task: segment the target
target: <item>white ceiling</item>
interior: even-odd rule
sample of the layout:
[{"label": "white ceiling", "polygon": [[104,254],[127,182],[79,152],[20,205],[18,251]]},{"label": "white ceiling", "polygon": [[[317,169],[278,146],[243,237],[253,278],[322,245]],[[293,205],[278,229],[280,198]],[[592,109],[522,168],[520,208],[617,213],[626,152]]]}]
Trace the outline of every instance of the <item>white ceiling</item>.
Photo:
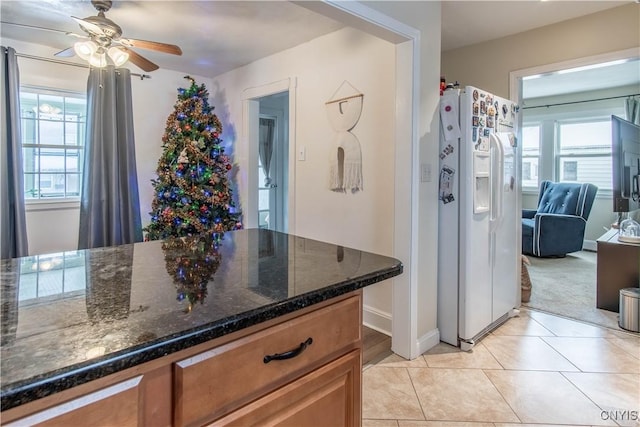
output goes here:
[{"label": "white ceiling", "polygon": [[[341,28],[343,24],[304,8],[305,2],[292,3],[285,1],[168,1],[150,0],[134,1],[116,0],[106,16],[122,27],[124,37],[165,42],[179,45],[183,51],[182,57],[137,49],[137,52],[164,68],[202,76],[212,77]],[[630,1],[519,1],[443,1],[442,6],[442,49],[446,50],[479,43],[625,4]],[[2,0],[0,4],[1,21],[79,33],[83,33],[70,15],[82,18],[98,14],[88,0],[40,0],[36,1]],[[61,33],[1,24],[0,37],[13,39],[50,46],[52,54],[71,46],[76,39]],[[139,71],[136,66],[130,65],[133,71]]]},{"label": "white ceiling", "polygon": [[527,99],[552,96],[587,91],[592,91],[609,88],[635,85],[634,93],[640,92],[640,61],[636,59],[628,62],[615,61],[603,64],[597,68],[579,67],[545,75],[537,76],[523,81],[523,99]]},{"label": "white ceiling", "polygon": [[[342,24],[286,1],[116,1],[105,16],[122,27],[124,37],[175,44],[181,47],[183,55],[177,56],[139,49],[134,50],[164,68],[207,77],[212,77],[342,28]],[[1,21],[42,27],[84,34],[77,24],[70,16],[82,18],[97,15],[97,11],[88,0],[51,0],[25,1],[0,1]],[[2,24],[0,36],[51,46],[54,53],[72,45],[77,39],[63,34]],[[140,71],[133,64],[130,69]]]}]

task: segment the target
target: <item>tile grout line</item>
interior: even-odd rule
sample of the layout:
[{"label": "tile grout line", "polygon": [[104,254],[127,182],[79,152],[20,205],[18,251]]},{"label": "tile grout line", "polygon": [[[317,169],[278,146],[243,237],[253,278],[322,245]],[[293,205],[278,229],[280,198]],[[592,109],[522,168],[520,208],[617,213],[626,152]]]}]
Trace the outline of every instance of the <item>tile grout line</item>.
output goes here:
[{"label": "tile grout line", "polygon": [[[584,372],[580,368],[564,355],[544,339],[546,337],[538,337],[541,341],[561,357],[565,360],[572,366],[576,368],[579,372]],[[573,337],[564,337],[567,338],[575,338]],[[554,371],[557,372],[561,372],[558,370]],[[563,338],[561,337],[557,337],[556,335],[556,338]]]},{"label": "tile grout line", "polygon": [[[412,387],[413,390],[423,415],[423,420],[425,421],[429,421],[427,417],[426,416],[425,410],[419,396],[415,387],[414,381],[410,373],[409,368],[405,368],[408,376],[411,383]],[[428,366],[427,369],[431,369]],[[422,355],[419,357],[423,357]],[[426,364],[426,359],[425,362]]]},{"label": "tile grout line", "polygon": [[[600,411],[604,411],[606,410],[602,407],[596,402],[589,397],[579,386],[572,382],[570,378],[569,378],[564,374],[567,372],[559,371],[559,374],[564,378],[577,390],[588,400],[593,403],[596,407],[600,409]],[[612,421],[617,425],[620,426],[616,421]],[[578,373],[587,373],[582,371]]]},{"label": "tile grout line", "polygon": [[[532,317],[529,318],[541,327],[546,330],[554,336],[556,337],[560,335],[558,335],[551,330],[544,326],[545,325],[539,322],[539,321]],[[541,335],[537,335],[535,336],[539,336]]]},{"label": "tile grout line", "polygon": [[[512,412],[519,421],[519,424],[523,424],[522,420],[516,411],[507,400],[505,397],[495,384],[487,374],[484,369],[480,369],[480,370],[485,377],[500,396],[508,407],[509,407]],[[495,422],[494,425],[495,427]]]},{"label": "tile grout line", "polygon": [[[483,346],[491,356],[498,364],[503,370],[507,370],[507,369],[498,359],[491,351],[489,347],[483,344]],[[495,335],[493,336],[498,336],[496,335]]]},{"label": "tile grout line", "polygon": [[[616,343],[613,338],[603,338],[606,340],[615,347],[622,350],[623,351],[628,354],[637,359],[640,359],[640,354],[637,355]],[[625,340],[625,338],[620,338],[616,337],[615,339],[620,340]],[[639,348],[639,354],[640,352],[640,346]]]}]

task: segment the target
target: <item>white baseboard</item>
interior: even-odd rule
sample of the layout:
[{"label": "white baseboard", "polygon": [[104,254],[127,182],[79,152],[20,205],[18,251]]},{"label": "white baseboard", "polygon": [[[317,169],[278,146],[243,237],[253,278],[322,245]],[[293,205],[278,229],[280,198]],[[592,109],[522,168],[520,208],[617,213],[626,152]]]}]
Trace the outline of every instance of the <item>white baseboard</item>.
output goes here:
[{"label": "white baseboard", "polygon": [[363,304],[363,324],[368,327],[379,332],[384,334],[388,336],[392,336],[392,318],[391,314]]},{"label": "white baseboard", "polygon": [[437,328],[430,331],[426,334],[419,338],[417,344],[420,356],[425,353],[425,352],[434,347],[440,342],[439,330]]},{"label": "white baseboard", "polygon": [[583,243],[583,250],[591,251],[596,252],[597,250],[597,245],[596,241],[590,240],[584,240]]},{"label": "white baseboard", "polygon": [[[392,336],[392,318],[391,314],[366,305],[363,305],[363,324],[368,327],[388,336]],[[439,330],[437,328],[428,332],[417,340],[418,353],[416,357],[424,353],[436,345],[440,342]]]}]

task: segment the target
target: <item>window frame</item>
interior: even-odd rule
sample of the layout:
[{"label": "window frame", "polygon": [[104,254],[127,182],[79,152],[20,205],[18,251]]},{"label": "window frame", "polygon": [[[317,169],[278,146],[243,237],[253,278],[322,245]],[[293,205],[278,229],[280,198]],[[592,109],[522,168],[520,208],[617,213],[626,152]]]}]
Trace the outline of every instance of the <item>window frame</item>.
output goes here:
[{"label": "window frame", "polygon": [[[597,153],[578,154],[572,153],[562,153],[562,143],[560,135],[561,133],[560,126],[567,124],[584,124],[600,122],[610,122],[610,116],[606,117],[601,115],[591,115],[587,117],[558,119],[554,121],[554,179],[559,180],[562,175],[561,171],[562,163],[562,159],[581,158],[599,158],[608,157],[611,161],[612,152],[612,148],[610,143],[607,153]],[[612,193],[612,187],[606,188],[601,185],[598,185],[598,192]],[[611,171],[609,168],[609,174]],[[611,142],[609,138],[609,143]]]},{"label": "window frame", "polygon": [[[82,187],[84,152],[86,144],[85,135],[87,122],[86,109],[87,102],[86,93],[75,91],[31,85],[20,85],[20,98],[21,102],[25,93],[35,95],[39,105],[41,96],[52,96],[62,98],[62,102],[66,104],[67,97],[76,100],[81,100],[84,105],[85,114],[76,120],[68,120],[64,111],[60,122],[63,123],[62,140],[61,144],[42,144],[38,133],[39,123],[43,118],[37,112],[33,118],[25,117],[21,107],[20,118],[22,139],[20,143],[24,158],[27,149],[44,149],[63,150],[62,161],[64,165],[64,171],[60,173],[64,178],[63,196],[44,197],[40,194],[36,197],[27,197],[26,190],[23,195],[27,211],[54,208],[62,206],[79,206]],[[79,129],[76,133],[78,144],[67,144],[67,137],[66,128],[68,123],[78,124]],[[37,137],[34,142],[25,142],[26,129],[24,124],[28,119],[34,122]],[[67,172],[68,158],[72,158],[67,154],[69,149],[77,150],[78,172]],[[78,195],[68,195],[68,178],[73,175],[77,176],[78,182]],[[51,173],[40,171],[40,165],[36,171],[22,171],[23,177],[26,183],[27,176],[34,176],[40,185],[42,175],[51,175]],[[40,159],[40,152],[34,156]]]},{"label": "window frame", "polygon": [[521,179],[524,183],[524,179],[523,175],[524,171],[523,165],[525,159],[530,158],[538,158],[537,173],[538,182],[536,186],[526,186],[522,183],[522,191],[537,191],[539,184],[541,172],[542,159],[543,155],[542,151],[543,129],[543,121],[530,121],[532,122],[523,123],[522,130],[526,127],[538,127],[538,155],[525,155],[524,145],[522,149],[521,163]]},{"label": "window frame", "polygon": [[[540,149],[538,187],[528,187],[522,186],[522,193],[530,195],[539,194],[539,183],[544,180],[558,180],[560,175],[559,142],[558,128],[557,123],[561,122],[586,123],[596,121],[609,121],[612,114],[624,117],[624,106],[622,99],[612,98],[601,98],[605,96],[614,95],[618,93],[599,93],[592,95],[595,99],[590,100],[576,96],[556,98],[534,99],[530,100],[531,104],[523,109],[522,126],[540,124],[541,128],[540,137]],[[599,188],[596,198],[606,198],[612,196],[612,189]],[[554,104],[556,102],[566,102],[570,105]],[[604,154],[596,154],[595,157],[602,156]]]}]

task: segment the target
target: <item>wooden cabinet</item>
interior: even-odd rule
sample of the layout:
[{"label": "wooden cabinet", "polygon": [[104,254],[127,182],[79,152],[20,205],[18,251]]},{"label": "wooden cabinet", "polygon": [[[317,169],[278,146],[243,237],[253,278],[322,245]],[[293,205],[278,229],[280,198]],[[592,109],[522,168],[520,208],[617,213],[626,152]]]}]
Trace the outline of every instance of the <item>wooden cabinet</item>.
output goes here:
[{"label": "wooden cabinet", "polygon": [[214,422],[209,426],[289,426],[294,427],[356,426],[360,426],[361,354],[355,351],[334,361],[240,409]]},{"label": "wooden cabinet", "polygon": [[[360,301],[356,298],[350,298],[227,344],[178,362],[175,366],[175,384],[174,393],[176,426],[198,425],[216,418],[249,402],[331,360],[358,346],[361,336],[360,315],[359,311]],[[265,356],[284,354],[291,357],[282,360],[265,360]]]},{"label": "wooden cabinet", "polygon": [[618,230],[611,229],[597,240],[597,281],[596,308],[619,312],[619,291],[624,288],[637,287],[640,279],[640,246],[618,241]]},{"label": "wooden cabinet", "polygon": [[22,419],[18,422],[8,425],[70,426],[79,425],[104,426],[134,426],[139,425],[141,420],[140,407],[140,382],[143,377],[139,376],[52,407]]},{"label": "wooden cabinet", "polygon": [[211,341],[27,404],[2,413],[3,423],[15,421],[19,425],[67,426],[71,425],[166,426],[237,425],[306,425],[358,426],[361,420],[362,310],[362,292],[358,291]]}]

